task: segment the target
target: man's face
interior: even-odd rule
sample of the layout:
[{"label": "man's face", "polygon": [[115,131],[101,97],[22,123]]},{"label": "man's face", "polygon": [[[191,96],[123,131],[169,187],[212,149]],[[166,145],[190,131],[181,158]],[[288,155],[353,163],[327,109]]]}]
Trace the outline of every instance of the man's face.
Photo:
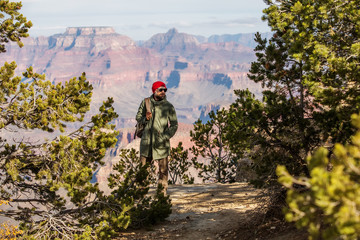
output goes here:
[{"label": "man's face", "polygon": [[160,100],[164,99],[165,98],[167,89],[165,87],[161,87],[157,89],[156,90],[154,94],[155,99]]}]

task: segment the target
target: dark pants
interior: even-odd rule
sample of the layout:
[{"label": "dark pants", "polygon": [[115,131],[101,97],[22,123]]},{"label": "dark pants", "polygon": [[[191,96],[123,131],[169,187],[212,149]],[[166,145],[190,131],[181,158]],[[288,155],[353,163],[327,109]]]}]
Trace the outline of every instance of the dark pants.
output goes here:
[{"label": "dark pants", "polygon": [[[165,196],[167,194],[168,182],[168,158],[166,157],[167,158],[158,159],[157,162],[158,160],[159,169],[158,184],[161,184],[163,187],[163,192]],[[147,163],[152,164],[153,159],[150,157],[148,157],[140,156],[140,158],[142,165],[145,165]]]}]

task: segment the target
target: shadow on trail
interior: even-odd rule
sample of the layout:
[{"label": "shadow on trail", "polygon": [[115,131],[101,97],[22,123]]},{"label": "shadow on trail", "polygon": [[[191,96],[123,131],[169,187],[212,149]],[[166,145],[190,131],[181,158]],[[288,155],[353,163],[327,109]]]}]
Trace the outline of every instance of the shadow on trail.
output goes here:
[{"label": "shadow on trail", "polygon": [[[260,191],[253,188],[246,183],[241,183],[223,184],[213,183],[211,184],[175,185],[169,185],[168,193],[172,202],[172,213],[164,222],[154,226],[151,229],[135,231],[128,235],[123,239],[200,239],[221,239],[220,235],[225,232],[238,228],[239,224],[245,220],[250,212],[255,209],[259,202]],[[150,194],[155,190],[152,188]]]}]

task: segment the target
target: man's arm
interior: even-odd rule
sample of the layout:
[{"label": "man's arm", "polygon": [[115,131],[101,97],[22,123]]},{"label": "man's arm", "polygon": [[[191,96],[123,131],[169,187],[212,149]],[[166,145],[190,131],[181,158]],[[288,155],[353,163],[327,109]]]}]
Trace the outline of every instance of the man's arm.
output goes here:
[{"label": "man's arm", "polygon": [[169,139],[174,136],[178,128],[178,122],[175,109],[172,105],[171,111],[170,109],[169,119],[168,117],[170,125],[166,132],[164,133],[168,138]]}]

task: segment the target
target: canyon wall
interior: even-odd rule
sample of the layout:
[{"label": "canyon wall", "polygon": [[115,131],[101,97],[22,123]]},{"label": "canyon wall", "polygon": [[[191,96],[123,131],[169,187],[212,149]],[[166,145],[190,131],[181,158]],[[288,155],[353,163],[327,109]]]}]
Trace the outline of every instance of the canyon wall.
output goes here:
[{"label": "canyon wall", "polygon": [[[251,62],[256,59],[252,46],[254,45],[253,34],[234,36],[214,36],[207,39],[179,32],[175,29],[171,29],[167,32],[157,34],[140,45],[128,37],[115,32],[112,27],[84,27],[82,28],[68,28],[65,33],[58,34],[48,37],[28,38],[23,40],[24,48],[19,48],[16,44],[10,43],[6,46],[7,52],[0,55],[0,64],[6,61],[16,61],[18,66],[17,71],[18,76],[31,65],[37,73],[46,74],[47,79],[55,83],[66,81],[85,72],[88,80],[94,88],[91,110],[88,116],[97,112],[98,108],[107,97],[113,97],[115,101],[114,107],[120,117],[115,120],[116,128],[121,132],[117,146],[108,153],[109,159],[104,169],[98,172],[99,179],[105,179],[113,157],[117,155],[119,149],[130,146],[136,146],[133,136],[135,117],[140,101],[151,94],[151,86],[153,82],[159,80],[165,82],[168,88],[167,98],[175,106],[179,121],[182,125],[172,143],[173,147],[181,140],[186,146],[190,146],[189,131],[193,122],[200,118],[206,121],[208,112],[227,106],[235,100],[234,89],[250,89],[256,96],[261,97],[261,87],[248,79],[247,75]],[[101,176],[100,172],[106,172]]]}]

